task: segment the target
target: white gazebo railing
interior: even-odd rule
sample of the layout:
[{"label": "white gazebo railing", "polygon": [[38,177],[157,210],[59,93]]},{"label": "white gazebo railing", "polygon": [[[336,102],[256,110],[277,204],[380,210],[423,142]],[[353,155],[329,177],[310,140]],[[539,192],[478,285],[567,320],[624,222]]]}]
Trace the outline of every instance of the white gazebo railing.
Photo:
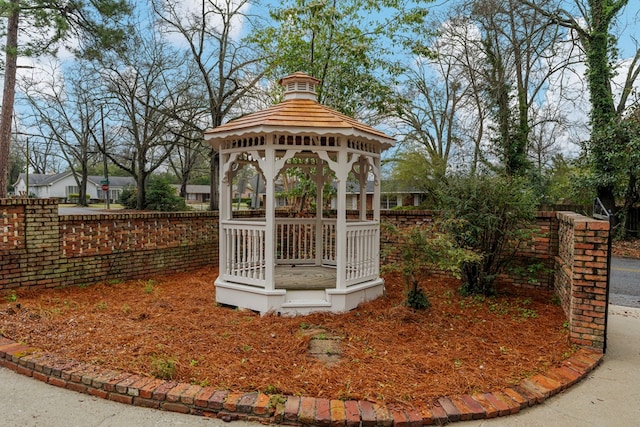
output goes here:
[{"label": "white gazebo railing", "polygon": [[221,222],[221,241],[223,250],[220,255],[224,257],[224,270],[222,274],[226,280],[238,283],[266,287],[265,248],[265,237],[266,227],[264,223],[253,221],[240,221],[234,220]]},{"label": "white gazebo railing", "polygon": [[316,219],[276,218],[276,231],[275,235],[276,243],[276,264],[316,264],[317,238]]},{"label": "white gazebo railing", "polygon": [[336,266],[336,219],[323,219],[320,224],[322,229],[318,230],[318,221],[313,218],[276,218],[276,264],[309,264],[331,266]]},{"label": "white gazebo railing", "polygon": [[322,225],[323,229],[322,234],[322,264],[327,265],[336,266],[336,220],[324,220]]},{"label": "white gazebo railing", "polygon": [[346,285],[348,286],[379,277],[379,227],[378,222],[366,221],[368,222],[347,223],[346,250]]},{"label": "white gazebo railing", "polygon": [[[318,222],[314,219],[278,218],[276,222],[275,245],[275,262],[279,265],[310,265],[336,267],[336,219],[323,220],[320,225],[322,232],[318,233]],[[241,220],[221,221],[224,255],[224,279],[232,282],[266,288],[266,254],[265,239],[266,225],[263,221]],[[344,286],[352,285],[376,278],[379,272],[378,264],[379,252],[379,232],[378,221],[347,222],[346,243],[346,274]]]}]

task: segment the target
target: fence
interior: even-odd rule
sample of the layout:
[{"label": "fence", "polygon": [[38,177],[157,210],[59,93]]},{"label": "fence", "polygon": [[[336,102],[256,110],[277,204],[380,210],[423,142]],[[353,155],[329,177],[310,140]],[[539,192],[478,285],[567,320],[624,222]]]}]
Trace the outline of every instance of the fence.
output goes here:
[{"label": "fence", "polygon": [[57,202],[49,199],[0,199],[0,289],[23,288],[41,288],[94,283],[101,281],[140,278],[164,272],[187,271],[206,265],[217,265],[218,253],[218,236],[217,213],[208,212],[192,213],[145,213],[59,216]]},{"label": "fence", "polygon": [[[202,266],[218,266],[218,216],[216,212],[161,213],[116,213],[97,215],[59,216],[57,201],[44,199],[0,199],[0,290],[23,288],[44,288],[148,277],[155,274],[194,270]],[[516,262],[526,274],[507,273],[502,279],[514,284],[556,291],[569,320],[572,342],[598,349],[603,349],[605,329],[606,266],[608,222],[595,220],[570,212],[540,212],[537,217],[538,236],[520,251]],[[364,248],[376,244],[377,230],[356,230],[356,245],[346,255],[358,272],[375,272],[367,254],[378,253],[375,249],[369,252]],[[433,214],[428,211],[384,211],[381,220],[402,227],[433,223]],[[260,229],[249,236],[240,237],[241,243],[236,247],[244,261],[251,264],[256,256],[261,259]],[[389,247],[398,243],[397,234],[382,233],[380,246]],[[331,259],[330,255],[322,254],[323,258]],[[386,262],[395,262],[391,256]],[[250,219],[252,213],[243,215]]]}]

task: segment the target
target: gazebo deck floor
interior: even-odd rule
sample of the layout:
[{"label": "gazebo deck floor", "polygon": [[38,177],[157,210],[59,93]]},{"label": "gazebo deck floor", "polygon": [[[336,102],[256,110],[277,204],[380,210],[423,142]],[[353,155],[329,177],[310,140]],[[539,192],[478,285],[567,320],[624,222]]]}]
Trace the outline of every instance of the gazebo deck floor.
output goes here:
[{"label": "gazebo deck floor", "polygon": [[300,290],[319,290],[336,288],[336,269],[332,267],[319,266],[315,265],[279,265],[275,267],[275,289]]}]

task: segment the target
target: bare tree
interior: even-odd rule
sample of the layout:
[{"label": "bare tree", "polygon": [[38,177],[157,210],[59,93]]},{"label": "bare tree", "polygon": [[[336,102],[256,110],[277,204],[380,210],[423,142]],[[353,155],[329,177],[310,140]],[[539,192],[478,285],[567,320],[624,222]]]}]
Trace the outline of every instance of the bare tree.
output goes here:
[{"label": "bare tree", "polygon": [[112,162],[135,178],[137,183],[137,209],[143,209],[145,204],[146,186],[149,175],[165,163],[177,145],[183,143],[185,122],[177,119],[182,111],[192,109],[190,92],[193,82],[190,78],[189,70],[184,67],[184,59],[164,40],[152,31],[140,31],[136,36],[127,56],[112,56],[109,61],[101,61],[100,75],[104,85],[105,98],[110,110],[107,120],[115,135],[112,144],[106,154]]},{"label": "bare tree", "polygon": [[[240,35],[240,29],[243,24],[252,26],[257,17],[251,17],[246,13],[250,5],[249,0],[201,0],[196,3],[199,7],[189,10],[181,0],[152,0],[153,9],[162,27],[167,33],[178,35],[181,41],[187,44],[190,60],[198,70],[208,105],[209,121],[206,126],[217,127],[227,120],[235,109],[239,108],[243,97],[249,93],[264,75],[264,58],[259,52],[256,46]],[[211,148],[210,153],[211,192],[210,209],[217,210],[219,184],[218,153]]]},{"label": "bare tree", "polygon": [[440,38],[447,40],[448,56],[455,60],[455,65],[458,69],[456,76],[459,82],[465,89],[465,98],[458,107],[459,114],[456,116],[458,133],[461,145],[468,145],[472,152],[472,159],[469,167],[471,175],[475,175],[479,167],[487,162],[486,149],[488,145],[487,140],[490,124],[488,106],[483,92],[485,83],[484,68],[484,55],[481,41],[477,27],[462,11],[456,10],[452,18],[447,18],[441,26]]},{"label": "bare tree", "polygon": [[[175,175],[180,181],[180,196],[184,198],[187,196],[187,185],[191,182],[192,178],[196,178],[204,175],[208,175],[210,171],[209,160],[209,149],[203,144],[202,133],[199,129],[187,129],[182,130],[182,142],[177,145],[168,160],[171,169]],[[184,117],[185,122],[197,123],[197,118]],[[198,113],[199,109],[193,109],[192,113]]]},{"label": "bare tree", "polygon": [[455,58],[443,43],[437,46],[438,53],[435,59],[430,61],[419,61],[413,69],[408,71],[406,86],[406,91],[403,95],[405,101],[400,104],[399,117],[404,134],[403,143],[411,145],[416,144],[424,151],[427,162],[428,178],[422,185],[426,191],[439,185],[446,176],[449,159],[452,150],[459,140],[456,134],[458,107],[462,99],[466,97],[469,86],[463,88],[458,73],[460,68],[455,66]]},{"label": "bare tree", "polygon": [[30,126],[26,128],[23,123],[19,123],[14,134],[14,139],[11,146],[12,153],[10,173],[10,183],[15,183],[20,173],[25,172],[29,172],[37,174],[48,174],[61,172],[65,167],[64,162],[59,153],[59,148],[57,142],[44,133],[42,128]]},{"label": "bare tree", "polygon": [[67,71],[65,78],[61,78],[60,70],[52,68],[49,79],[41,80],[27,79],[23,82],[25,97],[31,109],[30,119],[43,135],[43,139],[57,144],[58,152],[70,167],[77,185],[79,197],[78,204],[87,206],[87,186],[88,168],[95,158],[97,153],[93,131],[100,125],[100,107],[97,102],[98,96],[96,89],[99,85],[92,70],[88,70],[86,61],[76,61],[73,67]]}]

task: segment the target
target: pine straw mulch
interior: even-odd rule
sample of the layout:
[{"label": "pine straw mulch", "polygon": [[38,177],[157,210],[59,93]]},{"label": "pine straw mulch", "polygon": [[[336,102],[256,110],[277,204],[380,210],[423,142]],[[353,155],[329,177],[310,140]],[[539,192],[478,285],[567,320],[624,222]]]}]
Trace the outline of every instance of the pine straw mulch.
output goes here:
[{"label": "pine straw mulch", "polygon": [[[452,279],[431,278],[425,285],[432,307],[424,312],[414,312],[403,305],[403,285],[398,275],[386,275],[387,295],[345,314],[314,314],[302,317],[260,316],[252,312],[216,306],[214,298],[216,269],[203,269],[194,273],[169,275],[152,279],[41,291],[19,291],[0,300],[0,334],[43,350],[80,361],[141,374],[170,373],[168,361],[176,362],[175,379],[225,389],[344,399],[364,399],[389,404],[417,404],[437,397],[498,390],[555,365],[572,353],[564,323],[565,317],[560,306],[552,304],[552,295],[546,292],[510,288],[495,298],[460,297],[457,292],[460,283]],[[330,336],[342,337],[342,359],[330,368],[308,354],[311,329],[320,329]]]}]

